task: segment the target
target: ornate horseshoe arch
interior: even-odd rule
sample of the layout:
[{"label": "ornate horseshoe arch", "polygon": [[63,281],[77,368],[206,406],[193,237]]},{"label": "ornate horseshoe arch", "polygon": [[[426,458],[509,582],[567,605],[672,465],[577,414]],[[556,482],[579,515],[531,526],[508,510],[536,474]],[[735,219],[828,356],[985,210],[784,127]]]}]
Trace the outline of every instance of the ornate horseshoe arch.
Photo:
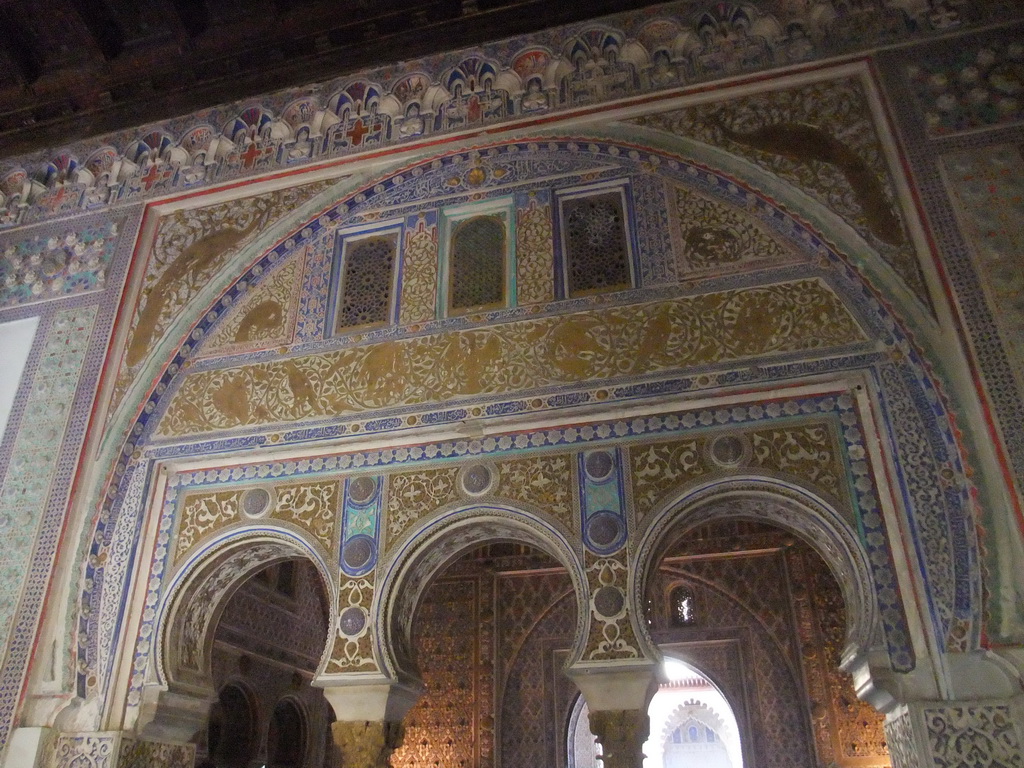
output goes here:
[{"label": "ornate horseshoe arch", "polygon": [[[153,655],[156,686],[176,694],[198,698],[211,697],[211,652],[216,626],[231,596],[255,572],[275,563],[297,557],[303,557],[313,562],[324,584],[330,605],[330,627],[336,623],[336,592],[326,564],[311,545],[290,530],[261,528],[234,529],[215,540],[183,564],[169,585],[165,599],[161,603],[155,635],[157,640]],[[330,646],[329,641],[318,666],[322,667]]]},{"label": "ornate horseshoe arch", "polygon": [[699,525],[725,520],[743,519],[770,523],[799,536],[814,548],[827,564],[840,587],[846,609],[847,629],[842,665],[845,669],[883,643],[881,622],[867,554],[854,532],[835,510],[811,493],[767,478],[735,478],[704,485],[667,502],[654,516],[639,542],[631,575],[630,594],[636,605],[641,605],[650,579],[667,550],[685,531]]},{"label": "ornate horseshoe arch", "polygon": [[382,584],[375,609],[375,625],[380,628],[376,648],[386,674],[400,682],[419,682],[419,673],[412,657],[411,634],[414,614],[421,597],[433,579],[449,564],[468,549],[481,543],[508,540],[529,544],[556,558],[568,571],[576,595],[577,621],[571,661],[575,661],[582,654],[589,616],[587,580],[580,559],[573,546],[553,525],[523,510],[499,504],[489,504],[456,508],[436,514],[419,526],[384,567]]}]

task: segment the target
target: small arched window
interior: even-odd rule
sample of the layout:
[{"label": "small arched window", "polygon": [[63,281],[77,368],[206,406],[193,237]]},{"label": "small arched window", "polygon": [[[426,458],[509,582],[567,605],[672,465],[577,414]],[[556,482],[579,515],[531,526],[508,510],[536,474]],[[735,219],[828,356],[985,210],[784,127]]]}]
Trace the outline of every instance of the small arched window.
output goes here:
[{"label": "small arched window", "polygon": [[394,234],[384,234],[357,239],[345,240],[342,249],[342,265],[334,321],[334,331],[338,332],[353,328],[385,324],[391,321],[393,298],[394,267],[396,262],[397,238]]},{"label": "small arched window", "polygon": [[458,313],[475,309],[500,307],[506,304],[505,288],[506,284],[506,227],[502,217],[495,215],[481,215],[464,220],[456,224],[452,229],[448,295],[449,312]]},{"label": "small arched window", "polygon": [[670,596],[670,618],[672,626],[690,626],[697,623],[695,599],[692,590],[681,584],[673,589]]}]

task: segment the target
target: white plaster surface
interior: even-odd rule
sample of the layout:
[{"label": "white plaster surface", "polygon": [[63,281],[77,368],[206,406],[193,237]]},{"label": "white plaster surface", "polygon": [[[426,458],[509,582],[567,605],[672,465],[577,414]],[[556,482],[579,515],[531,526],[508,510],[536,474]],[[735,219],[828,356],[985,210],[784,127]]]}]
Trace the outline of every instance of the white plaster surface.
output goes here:
[{"label": "white plaster surface", "polygon": [[0,324],[0,440],[2,440],[6,426],[39,323],[40,318],[38,316]]}]

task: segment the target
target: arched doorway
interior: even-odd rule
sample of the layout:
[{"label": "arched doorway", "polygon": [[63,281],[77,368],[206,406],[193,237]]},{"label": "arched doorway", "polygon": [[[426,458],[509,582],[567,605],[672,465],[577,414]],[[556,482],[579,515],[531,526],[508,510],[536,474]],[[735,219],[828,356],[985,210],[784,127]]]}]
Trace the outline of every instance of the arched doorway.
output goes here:
[{"label": "arched doorway", "polygon": [[[198,739],[197,763],[218,768],[240,768],[255,764],[272,768],[320,768],[325,758],[323,733],[328,732],[331,711],[321,689],[312,685],[327,638],[330,613],[327,593],[315,566],[306,558],[293,558],[267,565],[249,576],[227,599],[215,629],[210,654],[211,683],[220,690],[218,701],[211,706],[205,741]],[[245,692],[244,711],[235,690]]]},{"label": "arched doorway", "polygon": [[[715,684],[696,668],[674,657],[666,656],[659,671],[659,685],[648,706],[650,722],[650,735],[643,748],[645,768],[743,768],[739,726],[729,702]],[[601,749],[590,729],[589,709],[581,695],[575,701],[568,722],[567,749],[567,768],[597,768],[600,764]]]},{"label": "arched doorway", "polygon": [[[653,706],[647,767],[674,768],[699,752],[704,765],[727,757],[729,765],[757,768],[779,765],[887,766],[889,762],[881,714],[855,696],[851,677],[840,669],[847,638],[847,613],[841,588],[823,558],[802,538],[766,522],[726,517],[686,530],[685,525],[674,530],[648,583],[646,601],[650,634],[664,654],[698,668],[714,690],[700,696],[698,680],[688,701],[668,712],[656,713]],[[714,717],[723,703],[732,708],[740,749],[720,755],[719,746],[729,747],[728,727],[717,727]],[[663,762],[652,760],[658,745]]]},{"label": "arched doorway", "polygon": [[418,604],[412,630],[412,652],[424,684],[424,695],[405,717],[405,739],[390,761],[395,768],[426,765],[564,765],[564,750],[549,723],[563,720],[577,693],[574,683],[562,673],[572,652],[577,621],[576,598],[572,578],[558,559],[531,545],[498,541],[474,547],[451,562],[431,581]]}]

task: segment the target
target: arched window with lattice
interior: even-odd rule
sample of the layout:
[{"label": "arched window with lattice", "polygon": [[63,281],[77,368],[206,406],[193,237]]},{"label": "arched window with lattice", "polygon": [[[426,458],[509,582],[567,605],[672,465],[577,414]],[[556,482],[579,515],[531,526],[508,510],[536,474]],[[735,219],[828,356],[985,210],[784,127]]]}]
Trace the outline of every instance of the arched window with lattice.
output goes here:
[{"label": "arched window with lattice", "polygon": [[452,229],[449,270],[448,311],[453,315],[475,309],[487,309],[506,306],[506,258],[507,250],[506,224],[504,218],[496,213],[471,217],[455,223]]},{"label": "arched window with lattice", "polygon": [[629,289],[634,286],[634,269],[628,215],[626,186],[559,192],[559,207],[561,250],[561,276],[560,295],[571,298],[584,295]]},{"label": "arched window with lattice", "polygon": [[510,227],[514,219],[513,198],[499,198],[447,207],[442,212],[442,279],[437,317],[460,315],[476,311],[499,309],[515,305],[514,285],[515,263],[514,240]]},{"label": "arched window with lattice", "polygon": [[393,321],[395,269],[397,258],[398,231],[342,236],[339,248],[340,255],[333,280],[336,297],[333,318],[333,331],[337,333],[353,329],[387,324]]},{"label": "arched window with lattice", "polygon": [[669,600],[670,622],[673,626],[691,626],[698,623],[695,597],[693,592],[687,585],[678,585],[672,589]]}]

